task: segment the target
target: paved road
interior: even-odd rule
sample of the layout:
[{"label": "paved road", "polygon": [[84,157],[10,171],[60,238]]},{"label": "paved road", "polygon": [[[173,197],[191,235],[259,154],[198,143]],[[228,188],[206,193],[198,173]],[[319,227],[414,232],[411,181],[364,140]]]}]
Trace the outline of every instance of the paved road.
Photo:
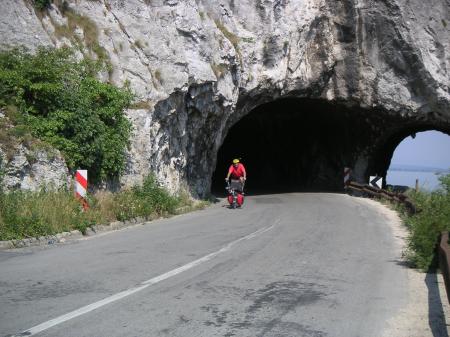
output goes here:
[{"label": "paved road", "polygon": [[205,210],[63,245],[0,253],[0,336],[13,335],[27,330],[39,336],[177,336],[181,337],[242,336],[309,336],[313,337],[332,336],[381,336],[388,318],[396,314],[407,301],[406,270],[398,261],[399,249],[385,218],[369,207],[346,195],[317,193],[266,195],[249,197],[244,209],[230,210],[218,204]]}]

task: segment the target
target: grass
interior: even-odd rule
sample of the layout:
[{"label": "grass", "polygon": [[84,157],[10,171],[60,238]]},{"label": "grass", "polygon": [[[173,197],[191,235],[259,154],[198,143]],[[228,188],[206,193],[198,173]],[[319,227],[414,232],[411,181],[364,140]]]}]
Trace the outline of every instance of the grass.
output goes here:
[{"label": "grass", "polygon": [[50,154],[51,159],[55,155],[55,151],[45,143],[32,136],[30,128],[17,122],[20,117],[17,107],[13,105],[6,105],[2,111],[4,112],[6,117],[0,119],[0,147],[4,152],[8,161],[9,161],[16,155],[18,147],[21,145],[25,146],[30,151],[29,155],[33,156],[36,151],[43,150]]},{"label": "grass", "polygon": [[70,191],[60,191],[50,192],[43,190],[38,192],[30,192],[18,191],[0,195],[0,240],[7,240],[16,239],[54,234],[75,229],[84,230],[90,225],[95,224],[98,220],[96,212],[82,212],[79,204]]},{"label": "grass", "polygon": [[196,203],[190,199],[186,193],[180,193],[174,196],[170,194],[155,181],[154,177],[150,176],[144,180],[143,184],[115,193],[102,191],[89,196],[89,209],[84,211],[71,190],[63,190],[57,191],[50,189],[43,189],[37,192],[19,191],[8,193],[0,193],[0,240],[9,240],[50,235],[77,229],[84,233],[88,227],[97,224],[104,224],[119,220],[123,221],[135,218],[151,219],[157,217],[175,214],[179,208],[195,209],[204,207],[206,203]]},{"label": "grass", "polygon": [[142,101],[138,101],[131,104],[130,109],[138,110],[141,109],[149,110],[153,107],[152,102],[147,100],[148,101],[144,100]]},{"label": "grass", "polygon": [[135,40],[134,44],[137,48],[142,49],[144,48],[143,42],[140,40]]},{"label": "grass", "polygon": [[440,177],[441,186],[440,189],[432,192],[409,190],[407,194],[416,206],[418,211],[415,215],[410,215],[403,209],[399,208],[401,216],[409,231],[409,235],[407,239],[407,249],[405,252],[405,256],[410,263],[416,267],[424,271],[434,267],[433,262],[435,259],[437,241],[440,233],[445,230],[450,231],[450,175]]},{"label": "grass", "polygon": [[228,30],[221,21],[217,20],[215,20],[215,23],[217,27],[222,33],[231,43],[234,47],[236,49],[240,48],[239,47],[240,38],[236,35]]},{"label": "grass", "polygon": [[215,75],[217,79],[221,79],[228,70],[227,66],[224,64],[220,64],[212,63],[211,66],[211,68]]},{"label": "grass", "polygon": [[239,47],[240,37],[235,34],[229,31],[225,26],[220,20],[214,20],[215,23],[217,27],[222,33],[230,42],[233,46],[239,59],[239,61],[242,67],[243,60],[242,62],[242,55]]},{"label": "grass", "polygon": [[163,80],[161,72],[158,68],[156,71],[155,69],[154,75],[157,80],[160,84],[163,84]]},{"label": "grass", "polygon": [[243,37],[242,40],[243,42],[248,43],[255,43],[255,39],[252,37]]},{"label": "grass", "polygon": [[[75,12],[71,9],[60,6],[62,12],[67,19],[67,25],[59,25],[54,22],[53,23],[55,27],[55,33],[57,37],[64,37],[74,42],[81,47],[84,44],[89,51],[97,55],[98,59],[106,61],[109,59],[106,49],[101,46],[98,41],[99,37],[99,31],[97,26],[94,21],[87,17]],[[81,28],[83,32],[83,38],[81,39],[75,34],[76,28]]]},{"label": "grass", "polygon": [[15,149],[19,146],[20,143],[17,138],[13,135],[15,132],[14,127],[10,125],[8,125],[5,119],[0,119],[0,144],[2,144],[1,148],[5,153],[6,157],[8,161],[12,159],[15,153]]}]

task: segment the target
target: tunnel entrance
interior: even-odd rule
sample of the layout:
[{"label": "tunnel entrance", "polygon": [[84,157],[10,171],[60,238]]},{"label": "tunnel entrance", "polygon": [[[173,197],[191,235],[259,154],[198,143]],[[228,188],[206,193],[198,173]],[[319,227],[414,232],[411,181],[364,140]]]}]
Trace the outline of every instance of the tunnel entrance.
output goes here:
[{"label": "tunnel entrance", "polygon": [[354,141],[355,137],[364,138],[363,134],[358,136],[361,117],[357,118],[356,111],[337,104],[321,100],[289,98],[275,101],[257,107],[235,124],[229,131],[218,153],[216,169],[212,179],[212,193],[221,193],[224,189],[224,179],[233,158],[240,158],[246,167],[248,176],[246,187],[247,192],[256,193],[307,191],[343,191],[343,169],[349,161],[353,161],[355,150]]}]

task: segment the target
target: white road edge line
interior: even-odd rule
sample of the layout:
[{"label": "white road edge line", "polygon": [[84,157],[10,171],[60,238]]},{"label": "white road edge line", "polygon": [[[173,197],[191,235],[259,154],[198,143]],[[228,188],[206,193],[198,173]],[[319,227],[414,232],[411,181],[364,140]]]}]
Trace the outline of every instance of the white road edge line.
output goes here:
[{"label": "white road edge line", "polygon": [[16,337],[31,336],[39,333],[57,325],[87,313],[138,292],[150,286],[193,268],[212,259],[221,254],[226,252],[239,242],[252,239],[274,228],[275,224],[269,227],[262,228],[248,235],[231,242],[219,250],[166,273],[145,281],[137,286],[115,294],[106,298],[50,320],[28,329],[16,335],[10,335],[10,337]]}]

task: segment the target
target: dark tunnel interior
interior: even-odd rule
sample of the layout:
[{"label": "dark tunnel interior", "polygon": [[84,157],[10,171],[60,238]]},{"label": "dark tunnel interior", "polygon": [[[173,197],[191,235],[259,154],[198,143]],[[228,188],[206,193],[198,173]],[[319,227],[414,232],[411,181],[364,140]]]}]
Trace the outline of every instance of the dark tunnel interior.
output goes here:
[{"label": "dark tunnel interior", "polygon": [[358,118],[355,111],[338,104],[320,100],[290,98],[274,101],[257,107],[235,124],[229,131],[218,153],[216,169],[212,179],[212,192],[216,194],[224,191],[224,179],[233,158],[240,158],[247,170],[246,192],[251,193],[264,193],[306,191],[316,192],[321,191],[335,192],[343,189],[343,169],[353,158],[355,151],[355,136],[364,139],[364,130],[357,126],[364,119]]}]

